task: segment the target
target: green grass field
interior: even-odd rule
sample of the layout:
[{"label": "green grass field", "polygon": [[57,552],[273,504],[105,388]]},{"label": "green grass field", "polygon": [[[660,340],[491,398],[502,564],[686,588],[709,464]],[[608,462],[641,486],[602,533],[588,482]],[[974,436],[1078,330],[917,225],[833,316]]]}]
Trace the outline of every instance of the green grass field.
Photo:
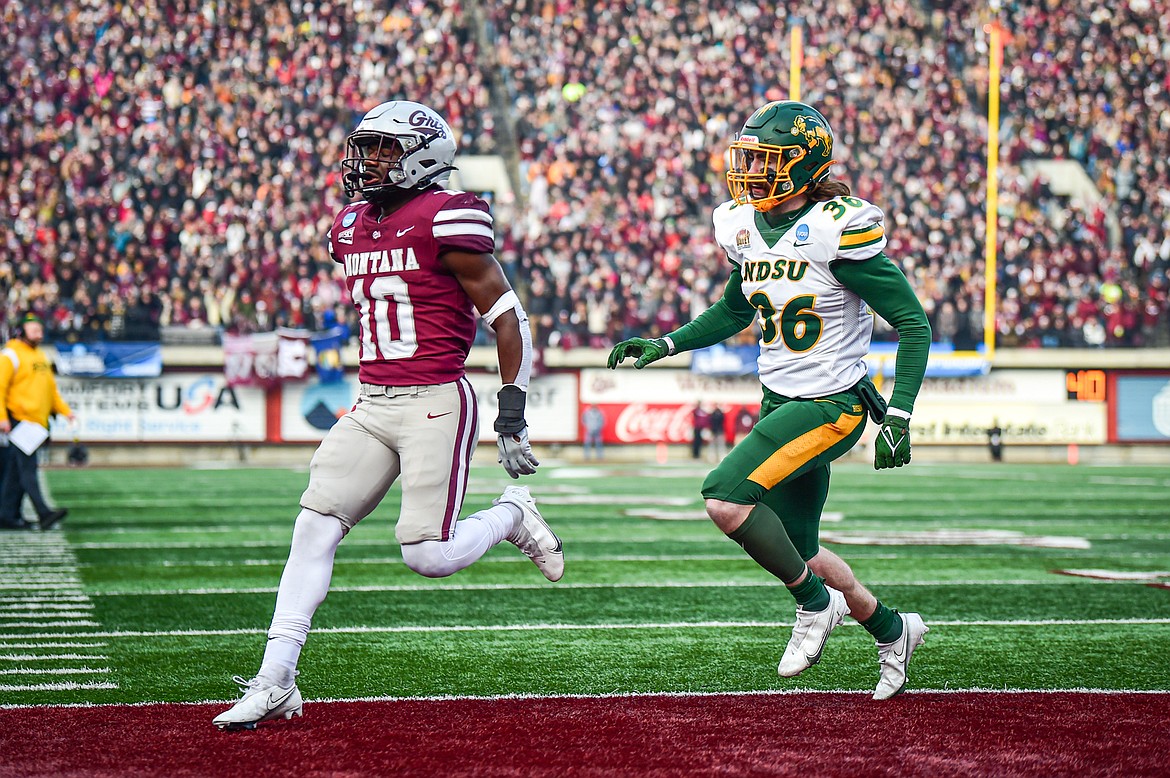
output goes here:
[{"label": "green grass field", "polygon": [[[300,685],[307,699],[381,697],[817,689],[872,691],[878,672],[872,639],[851,620],[830,639],[821,664],[789,682],[774,670],[793,623],[793,603],[780,586],[704,519],[698,491],[705,471],[697,466],[572,466],[547,463],[527,483],[566,546],[566,576],[550,585],[513,547],[504,544],[468,570],[444,580],[426,580],[404,567],[393,534],[399,491],[349,535],[338,553],[332,593],[318,612],[302,658]],[[1170,468],[915,464],[882,474],[857,463],[837,466],[822,533],[880,598],[895,608],[920,611],[932,629],[911,668],[911,689],[1065,689],[1168,690],[1170,679],[1165,660],[1170,635]],[[86,469],[49,471],[54,500],[72,510],[62,532],[0,535],[0,704],[227,700],[237,694],[230,675],[251,675],[257,667],[306,471],[274,469]],[[476,467],[463,513],[486,506],[509,481],[498,467]],[[1056,570],[1095,571],[1096,578],[1059,574]]]}]

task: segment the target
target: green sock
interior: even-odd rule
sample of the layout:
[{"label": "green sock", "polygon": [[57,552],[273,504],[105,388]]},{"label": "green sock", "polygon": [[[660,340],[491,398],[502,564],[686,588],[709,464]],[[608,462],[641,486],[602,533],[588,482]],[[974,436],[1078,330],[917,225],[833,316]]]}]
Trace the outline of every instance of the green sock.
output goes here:
[{"label": "green sock", "polygon": [[809,611],[821,611],[828,607],[830,600],[828,593],[821,578],[809,569],[807,578],[799,584],[789,587],[790,592],[796,600],[797,604]]},{"label": "green sock", "polygon": [[872,616],[860,622],[865,629],[880,643],[889,643],[901,637],[903,629],[903,623],[898,613],[878,601],[876,610]]},{"label": "green sock", "polygon": [[762,504],[757,504],[740,527],[727,535],[745,550],[763,568],[787,584],[798,579],[807,567],[789,537],[779,517],[769,508]]}]

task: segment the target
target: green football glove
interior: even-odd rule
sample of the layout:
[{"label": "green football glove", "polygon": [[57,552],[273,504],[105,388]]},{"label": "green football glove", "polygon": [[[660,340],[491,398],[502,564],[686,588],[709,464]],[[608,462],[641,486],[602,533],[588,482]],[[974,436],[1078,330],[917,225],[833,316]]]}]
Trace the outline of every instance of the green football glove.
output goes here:
[{"label": "green football glove", "polygon": [[911,447],[909,425],[909,420],[901,417],[886,414],[875,441],[875,458],[874,465],[875,469],[901,467],[911,461]]},{"label": "green football glove", "polygon": [[637,369],[641,369],[648,365],[669,355],[669,345],[663,338],[654,339],[632,338],[618,343],[613,348],[608,358],[607,365],[610,369],[615,369],[626,357],[637,358],[633,366]]}]

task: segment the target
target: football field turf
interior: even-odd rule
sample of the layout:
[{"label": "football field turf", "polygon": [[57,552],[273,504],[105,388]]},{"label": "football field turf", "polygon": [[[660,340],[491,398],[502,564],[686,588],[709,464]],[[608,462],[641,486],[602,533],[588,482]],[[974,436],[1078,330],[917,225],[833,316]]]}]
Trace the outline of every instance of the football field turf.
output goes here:
[{"label": "football field turf", "polygon": [[[867,701],[878,678],[874,641],[851,619],[830,638],[820,664],[794,679],[779,679],[775,670],[793,621],[793,602],[775,581],[705,519],[698,491],[707,468],[699,464],[582,466],[549,462],[526,481],[565,546],[566,575],[552,585],[513,547],[504,543],[467,570],[443,580],[424,579],[403,566],[394,534],[398,489],[341,544],[330,594],[318,612],[299,667],[308,716],[314,700],[788,692],[847,692]],[[1168,691],[1170,679],[1170,469],[1163,468],[919,463],[881,474],[858,462],[836,466],[821,536],[886,604],[922,613],[931,630],[912,663],[908,691]],[[227,701],[237,696],[231,675],[251,676],[257,667],[306,472],[302,469],[100,469],[52,470],[48,475],[55,501],[72,509],[62,532],[0,535],[0,703],[20,709],[27,705]],[[485,506],[511,481],[498,467],[475,467],[463,514]]]}]

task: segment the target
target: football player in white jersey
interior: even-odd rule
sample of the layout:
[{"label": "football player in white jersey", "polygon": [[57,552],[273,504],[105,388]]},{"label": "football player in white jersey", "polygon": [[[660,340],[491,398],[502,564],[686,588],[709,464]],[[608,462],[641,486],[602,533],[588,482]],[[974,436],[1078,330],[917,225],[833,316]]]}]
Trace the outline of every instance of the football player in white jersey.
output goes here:
[{"label": "football player in white jersey", "polygon": [[[919,614],[892,611],[861,585],[843,559],[818,545],[819,520],[828,492],[831,462],[851,449],[863,432],[867,412],[879,425],[874,468],[901,467],[910,461],[909,419],[925,372],[931,333],[926,315],[902,272],[882,253],[886,242],[882,210],[850,194],[848,185],[829,178],[834,138],[827,120],[814,107],[795,101],[776,101],[755,110],[731,146],[727,180],[732,198],[714,210],[714,234],[734,267],[721,300],[691,322],[657,339],[635,338],[616,344],[608,359],[611,370],[630,356],[638,369],[667,356],[720,343],[757,320],[762,330],[758,370],[764,392],[759,423],[706,478],[702,488],[709,517],[762,566],[785,583],[797,603],[797,623],[777,669],[782,677],[792,677],[819,661],[828,634],[850,613],[876,638],[881,669],[874,699],[891,698],[905,687],[909,660],[928,629]],[[873,310],[897,329],[899,336],[894,390],[888,406],[869,379],[863,359],[869,351]]]},{"label": "football player in white jersey", "polygon": [[329,590],[335,553],[344,536],[375,509],[395,481],[402,481],[402,499],[396,530],[404,564],[422,576],[443,578],[469,566],[495,545],[506,542],[516,545],[551,582],[563,577],[564,557],[560,540],[542,518],[527,487],[509,486],[491,506],[460,519],[478,427],[476,395],[465,375],[466,360],[476,332],[476,314],[495,330],[502,383],[495,426],[500,463],[512,478],[534,473],[539,463],[532,453],[524,414],[532,351],[527,316],[494,256],[493,219],[487,203],[474,195],[444,188],[457,154],[453,132],[442,117],[422,104],[397,99],[369,110],[348,140],[342,171],[346,193],[363,197],[339,210],[328,236],[329,255],[345,268],[347,286],[359,317],[359,400],[330,430],[313,457],[259,671],[251,680],[237,676],[243,698],[212,721],[220,730],[251,728],[264,721],[301,715],[302,698],[294,678],[313,615]]}]

